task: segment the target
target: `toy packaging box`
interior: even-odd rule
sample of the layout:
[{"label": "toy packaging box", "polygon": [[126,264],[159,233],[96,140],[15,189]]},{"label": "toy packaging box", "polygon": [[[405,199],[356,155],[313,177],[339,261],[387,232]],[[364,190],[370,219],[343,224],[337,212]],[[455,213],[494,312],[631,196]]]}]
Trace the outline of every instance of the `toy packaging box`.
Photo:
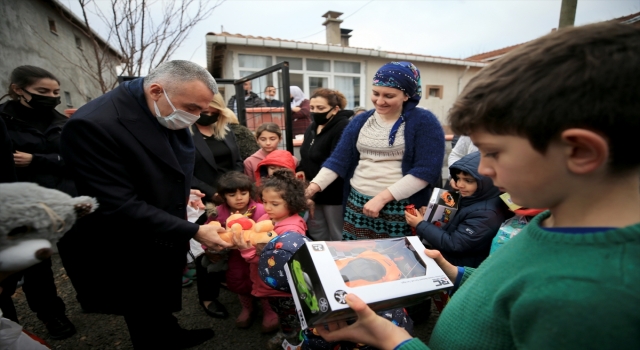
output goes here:
[{"label": "toy packaging box", "polygon": [[460,198],[459,193],[439,188],[434,188],[433,192],[424,215],[424,220],[429,222],[440,228],[450,221],[457,212]]},{"label": "toy packaging box", "polygon": [[348,293],[355,293],[375,311],[380,311],[412,305],[423,301],[427,296],[452,287],[453,283],[447,277],[434,260],[424,255],[424,247],[417,236],[373,240],[345,241],[318,241],[305,243],[288,262],[285,270],[302,327],[306,328],[329,322],[354,318],[355,314],[347,305],[345,298]]}]

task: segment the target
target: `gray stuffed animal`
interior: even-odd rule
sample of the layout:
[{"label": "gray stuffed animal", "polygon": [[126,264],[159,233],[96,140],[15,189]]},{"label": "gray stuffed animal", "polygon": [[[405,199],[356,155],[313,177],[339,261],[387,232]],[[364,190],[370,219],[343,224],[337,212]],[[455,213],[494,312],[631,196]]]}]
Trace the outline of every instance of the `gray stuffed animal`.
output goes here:
[{"label": "gray stuffed animal", "polygon": [[56,243],[73,225],[77,219],[92,212],[98,208],[98,204],[95,199],[87,196],[72,197],[60,191],[42,187],[34,183],[18,182],[0,184],[0,271],[15,271],[23,269],[50,257],[53,253],[57,252]]}]

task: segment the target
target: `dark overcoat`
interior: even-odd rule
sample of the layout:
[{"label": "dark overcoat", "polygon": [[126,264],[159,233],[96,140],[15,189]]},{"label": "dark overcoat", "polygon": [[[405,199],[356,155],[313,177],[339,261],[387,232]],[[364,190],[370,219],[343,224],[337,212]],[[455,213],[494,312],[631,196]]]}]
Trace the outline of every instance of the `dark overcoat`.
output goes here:
[{"label": "dark overcoat", "polygon": [[144,102],[144,97],[135,94],[124,84],[114,90],[92,101],[78,110],[64,127],[61,139],[62,154],[72,172],[79,194],[95,197],[99,204],[98,210],[82,219],[58,243],[62,262],[75,288],[82,306],[97,311],[120,314],[148,309],[173,312],[181,310],[181,280],[189,242],[200,226],[186,221],[186,210],[192,174],[185,174],[180,164],[193,163],[193,145],[188,157],[178,160],[169,140],[171,136],[187,136],[191,145],[188,129],[173,131],[161,127]]}]

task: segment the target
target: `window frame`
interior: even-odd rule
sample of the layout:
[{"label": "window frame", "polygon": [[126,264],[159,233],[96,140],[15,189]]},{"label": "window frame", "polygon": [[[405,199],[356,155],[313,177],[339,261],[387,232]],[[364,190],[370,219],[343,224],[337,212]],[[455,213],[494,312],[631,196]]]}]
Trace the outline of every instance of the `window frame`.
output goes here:
[{"label": "window frame", "polygon": [[57,25],[55,19],[51,18],[52,17],[47,17],[48,21],[48,25],[50,32],[56,35],[59,35],[57,29]]},{"label": "window frame", "polygon": [[[426,85],[425,88],[425,99],[434,98],[436,98],[443,99],[443,90],[444,86],[442,85]],[[438,89],[438,92],[436,96],[431,96],[430,91],[432,89]]]}]

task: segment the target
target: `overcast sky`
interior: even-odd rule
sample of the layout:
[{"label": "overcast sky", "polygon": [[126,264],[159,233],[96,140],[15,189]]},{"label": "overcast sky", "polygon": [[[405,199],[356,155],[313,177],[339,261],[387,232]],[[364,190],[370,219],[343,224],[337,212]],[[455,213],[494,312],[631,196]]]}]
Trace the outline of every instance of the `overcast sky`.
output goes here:
[{"label": "overcast sky", "polygon": [[[189,59],[206,67],[205,35],[209,32],[219,33],[222,27],[228,33],[258,36],[267,36],[283,39],[319,43],[326,43],[322,15],[329,10],[343,13],[341,28],[353,29],[350,45],[356,47],[371,48],[398,52],[461,58],[528,41],[549,32],[558,25],[561,4],[561,0],[437,0],[391,1],[373,0],[311,1],[303,0],[275,1],[261,0],[257,1],[227,0],[212,13],[211,17],[194,28],[190,35],[172,59]],[[578,0],[575,25],[597,22],[640,12],[640,0]],[[77,10],[76,0],[61,0],[73,10]]]}]

